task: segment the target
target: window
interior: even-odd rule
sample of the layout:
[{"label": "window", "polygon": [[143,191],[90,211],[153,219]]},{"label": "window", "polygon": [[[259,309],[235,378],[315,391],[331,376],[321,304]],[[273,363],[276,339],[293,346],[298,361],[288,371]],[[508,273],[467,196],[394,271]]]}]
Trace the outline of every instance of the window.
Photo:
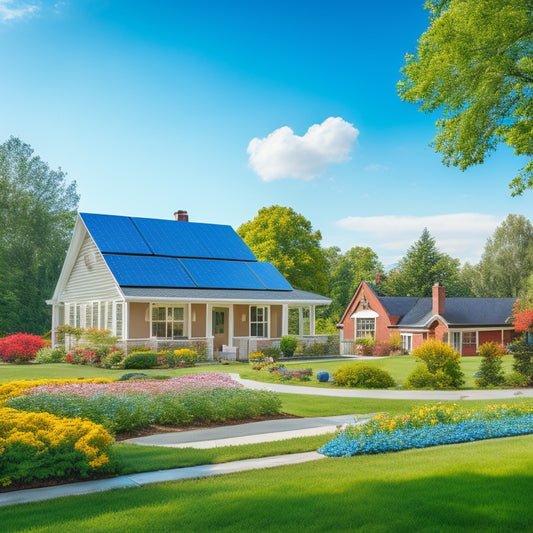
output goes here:
[{"label": "window", "polygon": [[368,336],[375,337],[375,318],[356,318],[356,339],[363,338]]},{"label": "window", "polygon": [[452,335],[452,345],[454,349],[460,353],[461,353],[462,349],[462,347],[461,332],[453,332]]},{"label": "window", "polygon": [[176,306],[163,306],[154,304],[152,307],[152,336],[160,338],[179,338],[184,336],[184,308]]},{"label": "window", "polygon": [[476,334],[475,330],[470,332],[463,332],[463,345],[476,345]]},{"label": "window", "polygon": [[410,353],[412,349],[412,335],[401,334],[402,344],[402,350],[406,352]]},{"label": "window", "polygon": [[97,302],[93,302],[92,307],[92,327],[97,328],[99,327],[99,303]]},{"label": "window", "polygon": [[268,337],[268,307],[250,306],[250,336],[264,337]]}]

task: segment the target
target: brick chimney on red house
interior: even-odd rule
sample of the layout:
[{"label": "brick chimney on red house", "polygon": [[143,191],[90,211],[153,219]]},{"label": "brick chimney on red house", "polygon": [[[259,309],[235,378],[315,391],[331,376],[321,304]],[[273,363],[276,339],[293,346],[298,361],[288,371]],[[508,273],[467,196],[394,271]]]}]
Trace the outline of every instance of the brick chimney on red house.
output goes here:
[{"label": "brick chimney on red house", "polygon": [[432,288],[432,315],[438,315],[443,316],[445,312],[445,287],[438,284],[440,283],[436,283]]},{"label": "brick chimney on red house", "polygon": [[183,221],[187,222],[190,220],[189,219],[187,211],[182,210],[178,210],[178,211],[174,213],[175,220],[179,221]]}]

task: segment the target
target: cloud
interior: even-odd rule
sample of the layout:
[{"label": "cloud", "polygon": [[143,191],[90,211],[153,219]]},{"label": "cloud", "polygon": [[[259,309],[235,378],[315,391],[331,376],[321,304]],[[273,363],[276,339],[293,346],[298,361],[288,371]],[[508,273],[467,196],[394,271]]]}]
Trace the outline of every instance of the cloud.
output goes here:
[{"label": "cloud", "polygon": [[34,13],[40,9],[39,6],[34,4],[32,5],[18,2],[14,0],[0,0],[0,21],[6,21],[24,18]]},{"label": "cloud", "polygon": [[401,216],[393,215],[362,217],[348,217],[337,221],[335,225],[350,231],[359,233],[372,240],[376,248],[381,248],[390,252],[397,252],[397,255],[392,254],[388,257],[402,257],[407,249],[419,238],[426,226],[441,251],[464,261],[475,263],[479,261],[487,238],[490,237],[497,225],[502,221],[504,217],[475,213],[459,213],[453,214],[422,216]]},{"label": "cloud", "polygon": [[310,180],[319,176],[324,172],[329,164],[350,160],[348,155],[351,151],[353,144],[357,138],[359,131],[351,124],[338,117],[330,117],[321,124],[315,124],[308,129],[304,136],[295,135],[292,129],[286,126],[275,130],[263,139],[255,138],[250,141],[247,151],[249,155],[249,166],[265,181],[287,178]]}]

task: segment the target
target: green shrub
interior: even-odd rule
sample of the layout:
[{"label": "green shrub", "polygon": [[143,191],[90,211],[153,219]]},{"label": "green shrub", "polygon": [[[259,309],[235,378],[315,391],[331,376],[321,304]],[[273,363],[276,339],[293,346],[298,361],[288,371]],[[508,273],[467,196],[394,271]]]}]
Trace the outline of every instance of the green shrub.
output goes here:
[{"label": "green shrub", "polygon": [[108,354],[101,359],[101,363],[103,367],[108,368],[120,367],[123,363],[124,359],[124,354],[122,350],[116,349],[111,349]]},{"label": "green shrub", "polygon": [[35,362],[40,364],[63,363],[66,361],[66,353],[64,348],[60,347],[53,349],[50,347],[45,347],[38,351],[36,355]]},{"label": "green shrub", "polygon": [[142,369],[153,368],[158,365],[158,354],[154,352],[133,352],[127,356],[124,360],[124,369]]},{"label": "green shrub", "polygon": [[404,384],[404,388],[411,389],[423,389],[432,390],[436,388],[436,376],[430,372],[425,365],[419,364],[414,368],[412,372],[408,375]]},{"label": "green shrub", "polygon": [[307,356],[315,357],[318,356],[327,355],[329,351],[329,348],[327,344],[319,343],[315,343],[312,345],[304,347],[303,354]]},{"label": "green shrub", "polygon": [[193,367],[201,359],[199,355],[196,351],[187,348],[183,348],[172,351],[164,351],[158,352],[158,364],[168,368],[189,367]]},{"label": "green shrub", "polygon": [[401,334],[397,333],[394,333],[390,336],[389,345],[392,351],[402,351],[402,345],[403,347]]},{"label": "green shrub", "polygon": [[[412,355],[420,361],[425,363],[428,372],[434,376],[434,387],[440,389],[458,389],[464,382],[460,364],[461,355],[449,345],[439,341],[433,340],[429,340],[424,343],[413,351]],[[414,381],[409,374],[407,381],[412,387]]]},{"label": "green shrub", "polygon": [[528,384],[533,383],[533,345],[528,342],[524,337],[510,344],[509,348],[513,355],[513,370],[528,378]]},{"label": "green shrub", "polygon": [[359,338],[355,340],[355,344],[362,346],[374,346],[378,343],[377,342],[372,336],[366,336],[368,337]]},{"label": "green shrub", "polygon": [[375,389],[384,389],[396,386],[395,382],[389,373],[382,369],[368,365],[358,363],[339,367],[333,374],[335,385],[358,388]]},{"label": "green shrub", "polygon": [[479,370],[479,377],[475,379],[476,385],[481,388],[493,387],[502,385],[505,379],[502,364],[502,358],[505,353],[504,347],[502,345],[495,342],[487,342],[479,347],[479,355],[483,358]]},{"label": "green shrub", "polygon": [[146,374],[138,372],[130,372],[132,373],[127,373],[123,374],[120,378],[117,379],[117,381],[125,381],[138,380],[142,380],[149,379],[149,376]]},{"label": "green shrub", "polygon": [[298,338],[291,336],[283,336],[280,342],[280,346],[281,350],[286,357],[292,357],[297,348],[298,344]]},{"label": "green shrub", "polygon": [[521,388],[529,386],[530,381],[529,377],[515,371],[505,376],[504,386],[511,388]]},{"label": "green shrub", "polygon": [[277,361],[281,356],[282,353],[280,348],[276,346],[272,346],[261,350],[265,357],[271,357],[273,361]]}]

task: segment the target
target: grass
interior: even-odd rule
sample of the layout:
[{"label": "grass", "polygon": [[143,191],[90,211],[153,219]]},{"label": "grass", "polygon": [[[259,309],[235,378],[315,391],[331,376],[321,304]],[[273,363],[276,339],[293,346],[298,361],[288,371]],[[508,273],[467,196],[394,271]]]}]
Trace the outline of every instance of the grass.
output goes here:
[{"label": "grass", "polygon": [[[112,379],[116,379],[130,370],[118,369],[106,369],[87,366],[64,364],[34,364],[24,365],[0,364],[0,383],[21,379],[74,378],[106,377]],[[267,372],[253,370],[248,363],[233,363],[229,365],[211,364],[204,364],[192,368],[178,369],[148,369],[140,371],[150,376],[161,375],[174,376],[202,372],[230,372],[237,373],[243,378],[266,382],[280,383],[279,378]],[[403,383],[407,376],[416,365],[416,359],[410,355],[365,360],[364,363],[381,368],[388,371],[399,384]],[[328,361],[316,362],[312,361],[307,363],[295,362],[284,362],[291,368],[312,368],[315,376],[320,371],[327,371],[332,373],[342,365],[353,363],[353,361]],[[475,388],[474,375],[479,369],[481,362],[481,357],[476,356],[461,358],[461,366],[465,376],[465,389]],[[333,387],[332,383],[319,383],[315,377],[308,382],[291,381],[290,384],[323,388]],[[511,372],[513,359],[512,355],[506,355],[503,360],[503,367],[506,372]]]},{"label": "grass", "polygon": [[255,444],[222,447],[207,449],[181,448],[171,448],[120,443],[113,445],[112,452],[118,463],[120,475],[142,472],[209,464],[216,464],[246,459],[307,452],[316,450],[334,438],[335,433],[314,436],[295,438],[286,440]]},{"label": "grass", "polygon": [[254,531],[277,532],[328,531],[378,533],[415,531],[449,533],[478,531],[503,533],[530,530],[533,513],[530,490],[533,485],[533,435],[408,451],[383,455],[321,460],[316,462],[228,475],[220,477],[157,484],[133,489],[119,489],[114,491],[2,508],[2,531],[8,533],[52,533],[65,530],[106,533],[127,531],[144,532],[243,532]]}]

